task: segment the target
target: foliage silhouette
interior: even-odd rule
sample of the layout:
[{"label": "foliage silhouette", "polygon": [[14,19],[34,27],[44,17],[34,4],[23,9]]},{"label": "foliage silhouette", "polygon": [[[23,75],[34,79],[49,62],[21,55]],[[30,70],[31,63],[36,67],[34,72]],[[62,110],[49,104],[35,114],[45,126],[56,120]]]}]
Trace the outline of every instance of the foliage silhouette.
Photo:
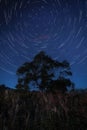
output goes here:
[{"label": "foliage silhouette", "polygon": [[17,71],[18,79],[18,83],[16,87],[16,88],[21,89],[29,90],[31,86],[34,86],[38,88],[42,91],[50,91],[59,90],[63,92],[67,91],[67,87],[69,87],[73,88],[73,84],[71,80],[67,77],[72,76],[72,73],[70,69],[70,65],[67,61],[59,62],[55,60],[52,59],[52,58],[45,54],[46,53],[42,51],[40,52],[34,57],[33,61],[24,63],[21,67],[19,67]]}]

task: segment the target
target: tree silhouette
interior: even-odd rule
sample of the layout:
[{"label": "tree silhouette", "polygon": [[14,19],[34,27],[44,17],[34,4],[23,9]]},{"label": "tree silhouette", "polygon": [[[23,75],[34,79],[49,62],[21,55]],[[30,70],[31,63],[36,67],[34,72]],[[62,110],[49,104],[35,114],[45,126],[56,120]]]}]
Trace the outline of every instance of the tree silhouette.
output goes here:
[{"label": "tree silhouette", "polygon": [[24,89],[28,90],[31,86],[34,86],[38,88],[42,91],[46,91],[61,90],[65,92],[67,89],[67,87],[72,87],[73,84],[69,78],[68,80],[68,76],[71,76],[72,74],[72,72],[70,70],[70,66],[68,62],[67,61],[59,62],[55,60],[52,59],[52,58],[45,54],[46,53],[42,51],[36,55],[33,60],[34,61],[24,63],[17,71],[18,79],[18,83],[16,87],[20,89]]}]

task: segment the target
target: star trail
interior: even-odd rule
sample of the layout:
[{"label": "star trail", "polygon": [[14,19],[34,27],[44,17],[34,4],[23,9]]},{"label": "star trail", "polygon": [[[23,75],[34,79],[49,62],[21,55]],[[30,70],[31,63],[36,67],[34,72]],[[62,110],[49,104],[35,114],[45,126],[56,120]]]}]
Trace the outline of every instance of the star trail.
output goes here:
[{"label": "star trail", "polygon": [[77,88],[86,88],[87,86],[87,0],[0,0],[0,84],[5,84],[8,86],[13,87],[16,85],[17,79],[16,72],[17,68],[25,62],[27,61],[31,61],[34,56],[40,51],[42,50],[44,51],[53,58],[60,61],[65,60],[65,59],[69,61],[73,74],[72,80],[74,81]]}]

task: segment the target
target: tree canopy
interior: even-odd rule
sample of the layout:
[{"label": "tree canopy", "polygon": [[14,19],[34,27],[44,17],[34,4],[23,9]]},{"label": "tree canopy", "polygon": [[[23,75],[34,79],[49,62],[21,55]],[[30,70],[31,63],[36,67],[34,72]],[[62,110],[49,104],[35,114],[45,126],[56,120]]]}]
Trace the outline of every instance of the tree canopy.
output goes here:
[{"label": "tree canopy", "polygon": [[66,60],[62,62],[57,61],[53,59],[47,55],[46,56],[45,52],[42,51],[38,53],[31,62],[27,62],[22,65],[22,66],[18,68],[17,72],[18,78],[18,83],[16,87],[19,89],[23,89],[27,90],[31,89],[29,88],[35,86],[35,87],[40,89],[38,90],[45,91],[50,91],[59,90],[64,92],[68,90],[67,89],[68,87],[73,88],[73,84],[71,80],[68,78],[73,75],[72,74],[71,70],[70,65]]}]

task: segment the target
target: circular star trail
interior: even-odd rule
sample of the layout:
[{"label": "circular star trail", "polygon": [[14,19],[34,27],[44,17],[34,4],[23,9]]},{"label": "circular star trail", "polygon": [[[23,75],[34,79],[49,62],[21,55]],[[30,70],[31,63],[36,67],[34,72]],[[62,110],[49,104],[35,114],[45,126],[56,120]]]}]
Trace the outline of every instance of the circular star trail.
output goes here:
[{"label": "circular star trail", "polygon": [[87,0],[72,0],[74,1],[66,0],[0,0],[0,76],[1,80],[0,83],[4,83],[10,86],[15,84],[16,76],[15,74],[18,67],[22,64],[27,61],[31,61],[34,56],[40,51],[42,50],[44,51],[53,58],[60,61],[65,59],[69,61],[73,72],[73,79],[75,82],[77,87],[86,87],[87,81],[87,67],[86,69],[87,61]]}]

